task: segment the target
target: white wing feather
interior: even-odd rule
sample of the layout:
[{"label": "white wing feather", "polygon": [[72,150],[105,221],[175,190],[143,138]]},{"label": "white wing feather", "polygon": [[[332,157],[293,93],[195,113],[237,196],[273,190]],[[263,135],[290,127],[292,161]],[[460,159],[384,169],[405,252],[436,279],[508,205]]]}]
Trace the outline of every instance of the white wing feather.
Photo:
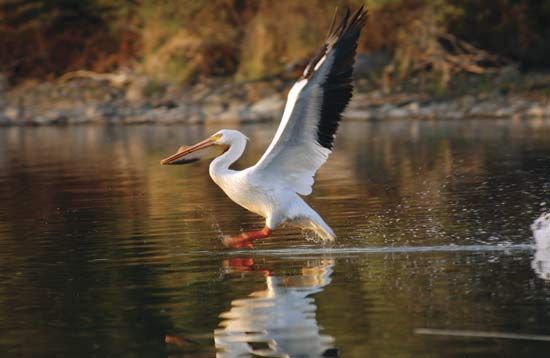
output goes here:
[{"label": "white wing feather", "polygon": [[332,150],[323,147],[317,142],[316,134],[321,113],[321,107],[323,99],[323,90],[321,85],[325,79],[333,61],[333,54],[329,53],[318,66],[313,76],[308,79],[303,79],[294,84],[288,95],[282,119],[274,138],[270,145],[262,157],[252,169],[257,174],[271,181],[276,181],[286,186],[301,195],[308,195],[312,192],[313,178],[316,172],[326,161]]},{"label": "white wing feather", "polygon": [[273,183],[288,188],[301,195],[309,195],[312,190],[313,178],[318,169],[325,163],[331,151],[332,145],[341,115],[352,95],[352,76],[354,57],[360,31],[366,22],[367,14],[363,7],[351,15],[348,9],[339,24],[335,26],[335,16],[324,45],[306,68],[302,77],[292,88],[289,93],[281,122],[274,138],[267,150],[255,166],[249,169],[262,183]]}]

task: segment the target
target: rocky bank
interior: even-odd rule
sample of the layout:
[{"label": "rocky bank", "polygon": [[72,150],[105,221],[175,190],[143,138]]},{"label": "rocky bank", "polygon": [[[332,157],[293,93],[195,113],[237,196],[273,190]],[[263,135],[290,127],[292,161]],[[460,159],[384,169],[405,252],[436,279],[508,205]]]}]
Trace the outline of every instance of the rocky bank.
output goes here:
[{"label": "rocky bank", "polygon": [[[283,110],[286,94],[293,81],[279,78],[267,80],[240,83],[216,81],[205,81],[194,86],[184,87],[157,83],[145,77],[120,74],[101,75],[90,73],[78,73],[51,82],[35,83],[26,83],[10,89],[0,81],[0,125],[41,125],[99,123],[117,124],[154,123],[164,124],[218,122],[252,122],[279,119]],[[523,79],[521,89],[498,88],[479,91],[474,89],[458,95],[435,95],[419,91],[385,91],[370,87],[366,79],[357,79],[355,94],[345,114],[346,118],[358,120],[371,120],[401,118],[415,119],[509,118],[550,117],[550,75],[532,74]]]}]

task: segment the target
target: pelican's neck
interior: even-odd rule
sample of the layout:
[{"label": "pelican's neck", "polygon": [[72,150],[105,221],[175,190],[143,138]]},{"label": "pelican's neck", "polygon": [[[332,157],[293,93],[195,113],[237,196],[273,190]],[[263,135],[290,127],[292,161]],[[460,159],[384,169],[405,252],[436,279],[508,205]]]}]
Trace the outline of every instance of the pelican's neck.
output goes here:
[{"label": "pelican's neck", "polygon": [[246,139],[242,138],[244,139],[236,141],[230,145],[227,151],[213,160],[210,165],[209,170],[210,175],[216,183],[217,181],[216,179],[221,177],[233,171],[228,168],[240,158],[244,151],[246,146]]}]

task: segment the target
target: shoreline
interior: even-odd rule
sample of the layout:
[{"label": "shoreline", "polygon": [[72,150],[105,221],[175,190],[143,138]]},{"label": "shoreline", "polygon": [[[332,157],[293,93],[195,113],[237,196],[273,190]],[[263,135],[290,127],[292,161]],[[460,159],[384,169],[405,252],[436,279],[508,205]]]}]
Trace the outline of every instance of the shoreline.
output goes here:
[{"label": "shoreline", "polygon": [[[156,83],[144,77],[131,77],[118,75],[104,76],[100,78],[75,78],[50,82],[24,84],[0,93],[0,126],[26,126],[92,124],[189,124],[212,123],[253,123],[279,120],[283,112],[287,91],[294,81],[279,79],[241,83],[210,81],[190,87],[182,87]],[[503,91],[497,88],[490,92],[477,90],[481,94],[472,94],[476,89],[474,85],[468,93],[436,97],[421,91],[393,93],[384,93],[378,89],[369,87],[365,79],[357,79],[355,93],[344,115],[344,119],[363,120],[412,119],[417,120],[436,119],[471,119],[476,118],[497,119],[550,118],[550,76],[544,73],[546,80],[539,84],[536,91],[523,90]]]}]

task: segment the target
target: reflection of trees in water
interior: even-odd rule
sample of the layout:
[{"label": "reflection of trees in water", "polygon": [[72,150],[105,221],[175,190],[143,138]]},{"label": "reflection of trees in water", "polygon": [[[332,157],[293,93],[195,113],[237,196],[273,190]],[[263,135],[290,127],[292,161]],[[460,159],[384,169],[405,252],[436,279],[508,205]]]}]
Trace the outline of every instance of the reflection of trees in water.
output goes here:
[{"label": "reflection of trees in water", "polygon": [[[550,159],[546,154],[550,149],[550,143],[546,140],[550,134],[550,126],[542,126],[539,121],[531,122],[516,122],[508,126],[491,125],[491,123],[479,124],[478,135],[469,133],[471,137],[461,143],[460,152],[468,151],[473,152],[477,148],[480,164],[479,172],[468,171],[447,185],[448,206],[455,208],[454,217],[460,220],[460,229],[466,233],[462,236],[481,236],[486,239],[514,241],[524,242],[530,236],[529,227],[532,218],[540,209],[539,204],[550,196],[550,186],[546,180],[550,175]],[[489,132],[493,139],[488,142],[485,138]]]},{"label": "reflection of trees in water", "polygon": [[[192,143],[215,131],[204,127],[84,127],[58,128],[12,128],[0,130],[0,198],[7,209],[0,212],[1,263],[5,270],[0,291],[3,322],[32,322],[42,333],[26,349],[40,352],[40,347],[67,344],[65,351],[84,353],[94,339],[83,336],[66,343],[66,331],[49,328],[48,322],[58,319],[63,324],[95,329],[95,325],[104,325],[95,339],[105,346],[128,347],[137,336],[150,340],[152,328],[179,322],[190,327],[216,327],[216,314],[228,309],[227,302],[249,294],[249,286],[238,288],[230,282],[216,282],[218,271],[207,261],[175,254],[219,246],[216,224],[228,231],[259,224],[261,219],[232,203],[208,178],[207,163],[162,169],[157,161],[182,144]],[[464,239],[468,223],[500,233],[507,228],[504,220],[535,206],[549,189],[544,183],[550,163],[540,152],[548,150],[549,127],[526,121],[501,127],[492,121],[465,130],[456,124],[429,122],[353,123],[343,125],[334,154],[320,172],[313,195],[308,199],[348,244],[359,233],[365,236],[369,245],[386,244],[382,235],[406,236],[412,245],[436,235],[455,233]],[[448,297],[461,297],[464,301],[450,319],[455,322],[467,317],[479,317],[472,325],[506,314],[482,309],[491,303],[487,298],[467,296],[459,288],[480,284],[504,296],[505,292],[487,268],[487,275],[472,271],[466,259],[449,260],[445,258],[391,255],[364,263],[350,260],[342,271],[354,274],[348,290],[332,287],[331,300],[346,307],[355,302],[370,299],[366,293],[377,292],[389,296],[396,311],[404,313],[399,337],[407,337],[414,328],[406,322],[418,320],[421,313],[436,317],[449,308]],[[244,127],[252,142],[241,163],[241,168],[254,163],[266,147],[276,125]],[[347,320],[334,324],[338,318],[330,317],[329,329],[341,344],[345,339]],[[394,324],[374,315],[371,319],[387,331],[398,332]],[[463,272],[456,282],[445,282],[446,270]],[[121,260],[121,265],[89,261],[99,258]],[[152,303],[170,301],[161,315]],[[522,228],[516,216],[511,230],[528,230],[529,222]],[[363,316],[356,315],[352,326],[366,325]],[[216,297],[203,311],[204,297]],[[323,294],[315,301],[331,304]],[[491,206],[491,201],[510,205]],[[467,281],[475,276],[478,284]],[[366,330],[373,336],[378,329]]]},{"label": "reflection of trees in water", "polygon": [[[506,122],[501,126],[499,121],[474,121],[466,123],[444,122],[395,121],[397,122],[352,123],[342,128],[342,135],[346,140],[337,143],[336,151],[323,174],[336,167],[333,163],[338,161],[340,166],[347,161],[347,168],[352,168],[357,185],[350,187],[349,182],[342,185],[332,181],[332,195],[347,196],[348,206],[355,207],[358,220],[348,225],[365,232],[371,242],[379,242],[384,239],[377,235],[371,238],[373,231],[390,235],[404,243],[418,243],[430,238],[466,240],[484,238],[506,231],[519,237],[525,237],[528,224],[518,225],[508,219],[514,215],[535,210],[539,202],[550,195],[550,187],[545,181],[550,174],[546,168],[550,168],[550,162],[542,163],[543,154],[532,151],[531,145],[539,151],[547,151],[549,144],[545,140],[550,134],[549,122]],[[530,220],[528,214],[520,220]],[[329,206],[339,205],[337,200]],[[366,214],[368,218],[368,224],[363,218]]]},{"label": "reflection of trees in water", "polygon": [[[38,260],[44,262],[66,259],[67,254],[56,237],[60,235],[70,239],[76,247],[82,246],[80,260],[93,257],[85,256],[95,254],[88,249],[99,232],[114,235],[133,231],[136,224],[148,216],[147,197],[143,195],[147,178],[140,167],[134,164],[139,161],[140,154],[146,151],[142,144],[116,137],[120,134],[109,127],[80,127],[76,128],[10,128],[2,131],[5,151],[2,167],[3,178],[0,193],[10,209],[2,212],[2,220],[8,223],[12,245],[21,245],[20,250],[28,250],[24,257],[39,255]],[[57,241],[58,245],[44,245],[40,250],[27,246],[24,237],[52,243]]]},{"label": "reflection of trees in water", "polygon": [[[116,328],[106,322],[136,322],[144,313],[135,303],[147,300],[147,292],[120,290],[130,284],[141,286],[150,276],[150,270],[133,267],[119,267],[107,269],[101,259],[115,260],[119,258],[142,254],[147,248],[133,246],[144,220],[149,216],[147,197],[144,193],[147,178],[139,162],[147,151],[146,143],[138,137],[127,138],[122,127],[86,127],[61,128],[11,128],[0,130],[0,164],[1,176],[0,197],[6,209],[0,213],[1,230],[0,237],[2,250],[0,261],[9,280],[0,285],[1,304],[0,325],[10,322],[16,325],[1,330],[7,334],[3,338],[8,340],[11,333],[27,332],[32,343],[20,348],[19,352],[34,356],[42,354],[45,346],[51,352],[74,356],[93,351],[100,354],[101,350],[116,341],[120,356],[143,331],[141,325],[131,324],[125,329]],[[133,309],[121,310],[130,301]],[[158,324],[152,319],[150,325]]]}]

